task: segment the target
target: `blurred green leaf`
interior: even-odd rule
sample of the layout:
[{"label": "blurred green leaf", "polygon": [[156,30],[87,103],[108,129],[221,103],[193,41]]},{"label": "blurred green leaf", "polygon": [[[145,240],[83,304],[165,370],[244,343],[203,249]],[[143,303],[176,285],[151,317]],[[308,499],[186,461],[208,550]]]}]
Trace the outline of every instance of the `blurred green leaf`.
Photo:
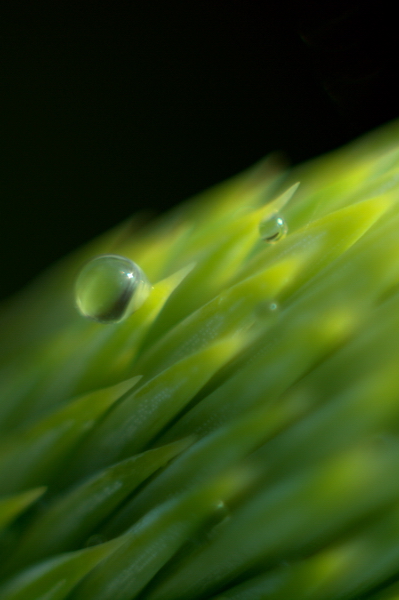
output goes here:
[{"label": "blurred green leaf", "polygon": [[16,550],[6,562],[5,571],[9,572],[50,555],[75,549],[83,545],[102,523],[125,498],[147,478],[187,447],[189,440],[183,440],[134,456],[114,465],[92,477],[80,485],[55,498],[33,522],[27,529]]},{"label": "blurred green leaf", "polygon": [[23,431],[11,434],[7,438],[2,440],[0,447],[0,488],[3,493],[13,493],[37,485],[44,485],[55,476],[72,450],[81,439],[94,425],[97,419],[119,398],[134,385],[138,378],[85,395],[77,399]]},{"label": "blurred green leaf", "polygon": [[45,488],[43,487],[27,491],[20,494],[13,495],[8,497],[0,498],[0,531],[4,529],[10,523],[23,512],[45,492]]},{"label": "blurred green leaf", "polygon": [[0,600],[63,600],[82,578],[108,555],[116,550],[119,544],[119,539],[99,546],[61,555],[24,571],[8,582],[0,590]]}]

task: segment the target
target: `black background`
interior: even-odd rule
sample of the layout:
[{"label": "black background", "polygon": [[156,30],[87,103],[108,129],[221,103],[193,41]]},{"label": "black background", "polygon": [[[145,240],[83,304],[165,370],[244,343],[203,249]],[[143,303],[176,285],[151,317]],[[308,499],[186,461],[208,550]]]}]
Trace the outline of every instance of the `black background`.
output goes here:
[{"label": "black background", "polygon": [[10,0],[0,5],[0,203],[1,298],[13,292],[53,261],[140,209],[162,210],[243,169],[273,150],[284,151],[293,165],[341,145],[376,126],[398,116],[397,80],[399,52],[394,16],[383,3],[302,1],[277,3],[240,1],[184,2],[123,0],[39,3]]}]

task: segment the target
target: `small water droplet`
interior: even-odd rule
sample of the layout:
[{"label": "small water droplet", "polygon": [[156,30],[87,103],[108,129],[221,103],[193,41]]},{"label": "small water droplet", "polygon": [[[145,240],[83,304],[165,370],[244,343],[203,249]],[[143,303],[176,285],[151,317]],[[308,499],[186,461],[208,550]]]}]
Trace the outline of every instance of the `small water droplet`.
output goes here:
[{"label": "small water droplet", "polygon": [[269,215],[260,222],[259,228],[259,232],[262,239],[268,243],[275,243],[285,237],[288,231],[288,227],[283,217],[278,213],[273,213]]},{"label": "small water droplet", "polygon": [[151,287],[145,275],[138,265],[126,257],[115,255],[101,255],[91,260],[84,265],[77,278],[75,288],[75,297],[78,310],[84,316],[105,324],[120,322],[139,308],[149,295]]},{"label": "small water droplet", "polygon": [[226,505],[224,501],[218,501],[215,507],[215,511],[209,521],[208,525],[208,529],[206,533],[206,539],[209,540],[213,538],[215,534],[220,528],[224,524],[231,518],[230,510]]},{"label": "small water droplet", "polygon": [[277,316],[279,309],[279,305],[276,301],[272,301],[268,300],[268,301],[261,302],[256,306],[254,311],[256,319],[264,319],[268,320],[271,317],[275,318]]},{"label": "small water droplet", "polygon": [[209,514],[208,519],[203,523],[203,527],[192,536],[188,542],[189,546],[194,549],[208,542],[213,538],[214,534],[223,523],[230,519],[230,511],[223,500],[220,500],[215,503],[213,512]]}]

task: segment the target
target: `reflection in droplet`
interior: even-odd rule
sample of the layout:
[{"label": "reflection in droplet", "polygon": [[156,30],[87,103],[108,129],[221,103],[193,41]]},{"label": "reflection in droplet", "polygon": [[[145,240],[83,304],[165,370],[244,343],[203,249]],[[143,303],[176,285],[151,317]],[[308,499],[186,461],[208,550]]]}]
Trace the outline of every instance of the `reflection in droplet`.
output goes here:
[{"label": "reflection in droplet", "polygon": [[118,255],[101,255],[88,262],[82,269],[77,278],[75,288],[75,298],[78,309],[82,315],[102,323],[116,323],[121,321],[138,309],[148,297],[151,287],[145,275],[138,265],[129,259]]},{"label": "reflection in droplet", "polygon": [[283,217],[278,213],[273,213],[269,215],[260,222],[259,228],[259,232],[262,239],[263,240],[269,243],[275,243],[285,237],[288,231],[288,227]]}]

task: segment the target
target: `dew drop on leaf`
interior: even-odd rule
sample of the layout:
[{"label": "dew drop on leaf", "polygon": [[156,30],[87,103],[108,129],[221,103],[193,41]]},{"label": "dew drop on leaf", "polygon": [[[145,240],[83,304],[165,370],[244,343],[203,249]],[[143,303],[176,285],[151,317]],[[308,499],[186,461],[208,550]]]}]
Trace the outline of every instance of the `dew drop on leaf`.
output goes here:
[{"label": "dew drop on leaf", "polygon": [[285,237],[288,231],[288,227],[283,217],[278,213],[273,213],[269,215],[260,222],[259,228],[259,232],[261,237],[265,242],[273,244]]},{"label": "dew drop on leaf", "polygon": [[126,257],[111,254],[98,256],[86,263],[78,275],[75,286],[75,299],[78,310],[83,316],[105,324],[110,324],[122,321],[138,309],[148,297],[151,287],[145,275],[138,265]]},{"label": "dew drop on leaf", "polygon": [[268,300],[258,303],[254,310],[254,315],[256,320],[263,319],[270,320],[270,318],[274,318],[278,317],[280,307],[278,303],[275,301]]}]

